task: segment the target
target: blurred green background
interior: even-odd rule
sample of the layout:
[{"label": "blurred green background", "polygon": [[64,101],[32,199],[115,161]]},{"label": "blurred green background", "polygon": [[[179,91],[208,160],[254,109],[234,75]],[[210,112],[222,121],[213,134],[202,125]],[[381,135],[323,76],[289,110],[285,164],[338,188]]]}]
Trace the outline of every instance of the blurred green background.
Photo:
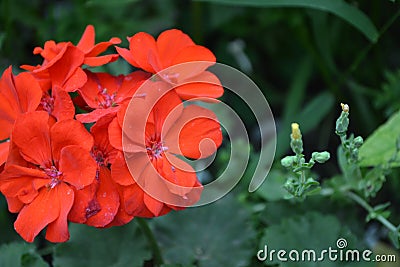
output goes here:
[{"label": "blurred green background", "polygon": [[[387,253],[397,253],[389,241],[383,228],[375,222],[365,223],[366,211],[346,200],[315,196],[301,203],[284,199],[281,187],[284,181],[284,172],[279,163],[280,158],[289,152],[290,122],[297,121],[303,132],[305,153],[308,157],[311,151],[329,150],[333,157],[327,164],[314,168],[320,177],[331,177],[340,173],[334,156],[339,142],[334,133],[336,119],[340,112],[339,102],[349,103],[351,110],[351,131],[366,138],[391,115],[400,109],[400,7],[396,1],[382,0],[360,1],[330,1],[339,3],[334,9],[305,8],[321,1],[316,1],[222,0],[198,1],[172,0],[61,0],[57,1],[19,0],[0,0],[0,68],[3,72],[11,64],[16,74],[19,66],[24,64],[35,65],[41,63],[41,58],[32,54],[34,47],[41,46],[48,40],[78,42],[86,26],[91,23],[95,26],[97,43],[117,36],[123,40],[122,47],[129,45],[125,37],[144,31],[156,36],[165,29],[178,28],[191,36],[196,43],[206,46],[215,53],[218,62],[233,66],[248,75],[261,89],[269,102],[277,125],[278,142],[276,161],[265,184],[253,194],[246,192],[251,171],[246,174],[243,180],[229,196],[209,206],[191,209],[148,221],[164,255],[165,266],[262,266],[279,263],[259,262],[255,254],[267,243],[274,248],[313,248],[320,249],[335,245],[338,237],[346,238],[352,248],[368,248]],[[0,266],[153,266],[152,254],[146,239],[134,219],[128,226],[99,230],[79,225],[71,225],[71,242],[55,246],[38,237],[34,244],[25,245],[13,230],[14,215],[8,213],[5,199],[0,197]],[[400,224],[400,184],[399,173],[396,168],[372,203],[390,202],[391,219]],[[251,113],[240,100],[228,92],[221,99],[239,112],[247,127],[253,144],[252,151],[255,161],[259,147],[258,132]],[[208,174],[217,175],[225,165],[230,146],[225,142]],[[364,263],[331,262],[304,262],[300,263],[281,263],[281,266],[368,266]],[[108,71],[125,73],[131,70],[129,65],[121,61],[110,65]],[[400,258],[399,253],[396,264],[371,264],[371,266],[399,266]],[[343,12],[344,6],[357,13]]]}]

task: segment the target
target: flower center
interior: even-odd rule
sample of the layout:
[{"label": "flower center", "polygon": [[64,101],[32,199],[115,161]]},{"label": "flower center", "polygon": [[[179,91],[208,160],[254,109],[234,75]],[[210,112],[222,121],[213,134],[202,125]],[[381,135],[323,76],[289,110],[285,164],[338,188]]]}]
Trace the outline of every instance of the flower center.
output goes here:
[{"label": "flower center", "polygon": [[115,107],[116,105],[115,99],[116,97],[116,92],[110,95],[108,92],[107,88],[105,88],[99,87],[99,91],[97,100],[98,104],[100,107],[106,109],[104,108]]},{"label": "flower center", "polygon": [[147,144],[146,148],[147,150],[148,155],[149,155],[151,160],[159,158],[161,158],[164,151],[168,150],[168,147],[164,146],[162,142],[158,140],[150,140]]},{"label": "flower center", "polygon": [[106,155],[100,150],[99,150],[95,145],[91,151],[91,154],[92,158],[96,161],[98,166],[104,166],[108,164]]},{"label": "flower center", "polygon": [[51,96],[46,92],[47,93],[44,93],[41,99],[40,103],[45,111],[49,114],[51,114],[54,108],[54,98]]},{"label": "flower center", "polygon": [[99,178],[100,173],[100,169],[99,167],[108,165],[108,159],[104,152],[98,149],[98,147],[94,146],[90,152],[93,159],[95,159],[95,160],[97,164],[96,177],[97,181]]},{"label": "flower center", "polygon": [[51,180],[47,186],[52,189],[53,188],[61,182],[60,177],[62,174],[62,172],[57,170],[58,169],[54,166],[49,167],[51,168],[45,168],[44,171],[49,177]]}]

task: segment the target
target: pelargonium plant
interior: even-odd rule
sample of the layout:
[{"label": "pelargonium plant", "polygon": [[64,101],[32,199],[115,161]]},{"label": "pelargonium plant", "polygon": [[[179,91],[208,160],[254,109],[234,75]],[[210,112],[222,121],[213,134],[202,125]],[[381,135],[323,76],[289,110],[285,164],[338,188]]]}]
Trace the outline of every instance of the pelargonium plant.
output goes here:
[{"label": "pelargonium plant", "polygon": [[[37,46],[33,52],[44,59],[38,66],[22,65],[23,71],[14,76],[11,66],[3,72],[0,82],[0,140],[7,140],[0,144],[0,190],[7,200],[9,211],[18,215],[14,224],[15,229],[24,240],[31,242],[46,227],[45,238],[52,242],[64,242],[69,239],[68,222],[78,223],[101,228],[126,224],[136,217],[154,217],[163,215],[172,210],[179,210],[197,202],[201,196],[202,186],[193,169],[178,156],[196,159],[213,154],[223,141],[219,121],[212,111],[195,104],[192,100],[213,100],[223,95],[223,89],[217,77],[206,69],[217,61],[212,52],[206,48],[195,44],[187,34],[175,29],[164,31],[156,40],[149,34],[141,32],[129,37],[129,49],[116,46],[122,41],[115,37],[106,42],[95,43],[95,29],[89,24],[78,43],[47,41],[42,48]],[[105,72],[96,72],[91,68],[111,63],[121,58],[136,68],[131,74],[115,76]],[[200,142],[204,139],[213,140],[213,145],[200,148]],[[117,53],[100,55],[114,46]],[[161,192],[156,197],[152,192]],[[189,66],[183,64],[198,62]]]}]

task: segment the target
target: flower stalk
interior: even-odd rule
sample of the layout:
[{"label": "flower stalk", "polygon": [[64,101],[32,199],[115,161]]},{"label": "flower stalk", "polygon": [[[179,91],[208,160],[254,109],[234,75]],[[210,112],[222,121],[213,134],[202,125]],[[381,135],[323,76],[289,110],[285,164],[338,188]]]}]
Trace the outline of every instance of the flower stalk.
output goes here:
[{"label": "flower stalk", "polygon": [[148,241],[153,254],[153,258],[155,266],[160,266],[164,263],[162,255],[161,250],[155,237],[146,220],[142,218],[137,217],[135,219],[141,229],[143,233],[146,237]]},{"label": "flower stalk", "polygon": [[290,170],[293,174],[289,176],[284,186],[292,198],[293,197],[303,199],[308,195],[315,193],[320,190],[319,182],[312,177],[308,177],[308,171],[314,166],[315,162],[322,163],[326,162],[330,157],[329,152],[313,152],[310,160],[307,163],[303,154],[303,146],[302,135],[300,129],[299,124],[295,123],[292,123],[292,132],[290,136],[291,139],[290,146],[295,155],[289,156],[284,157],[281,161],[281,165]]}]

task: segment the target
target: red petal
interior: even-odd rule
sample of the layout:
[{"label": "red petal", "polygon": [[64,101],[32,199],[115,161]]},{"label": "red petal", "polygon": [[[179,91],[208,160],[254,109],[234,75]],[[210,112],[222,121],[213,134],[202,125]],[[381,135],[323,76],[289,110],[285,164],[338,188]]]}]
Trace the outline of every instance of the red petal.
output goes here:
[{"label": "red petal", "polygon": [[165,204],[155,199],[149,195],[145,193],[144,192],[144,197],[143,197],[145,205],[154,216],[160,216],[162,210]]},{"label": "red petal", "polygon": [[195,77],[190,78],[189,80],[185,81],[177,87],[175,89],[176,92],[181,98],[185,100],[197,97],[213,98],[217,98],[223,96],[224,90],[219,80],[212,72],[205,71]]},{"label": "red petal", "polygon": [[76,187],[78,190],[92,183],[96,175],[97,165],[95,161],[91,156],[89,152],[76,145],[66,146],[67,147],[62,148],[61,152],[59,165],[59,169],[63,174],[63,180],[68,183]]},{"label": "red petal", "polygon": [[8,157],[6,161],[6,165],[18,165],[22,167],[29,167],[30,163],[29,163],[21,156],[19,148],[18,148],[14,142],[10,142],[9,149]]},{"label": "red petal", "polygon": [[81,50],[86,53],[92,49],[95,44],[95,30],[93,25],[88,25],[85,29],[85,30],[80,40],[76,46]]},{"label": "red petal", "polygon": [[185,34],[181,31],[176,29],[173,29],[162,32],[157,39],[157,47],[160,59],[162,63],[162,67],[165,68],[172,65],[173,59],[177,56],[180,51],[189,46],[195,45],[189,36]]},{"label": "red petal", "polygon": [[110,223],[114,218],[118,211],[119,205],[120,205],[119,196],[116,186],[111,179],[111,174],[109,169],[105,167],[101,167],[99,177],[99,186],[97,190],[96,197],[101,209],[98,213],[93,216],[88,217],[86,224],[92,226],[99,227],[103,227]]},{"label": "red petal", "polygon": [[8,210],[12,213],[18,213],[23,208],[24,204],[24,203],[20,201],[17,197],[6,197],[7,202],[8,206]]},{"label": "red petal", "polygon": [[89,214],[91,216],[97,213],[101,209],[96,200],[95,196],[98,186],[97,179],[93,183],[79,190],[74,190],[74,203],[68,215],[68,220],[75,223],[85,223]]},{"label": "red petal", "polygon": [[202,46],[197,46],[193,46],[187,47],[180,52],[174,59],[171,66],[168,66],[158,74],[165,79],[170,82],[177,84],[179,84],[192,77],[195,77],[203,72],[209,67],[215,64],[215,57],[210,50]]},{"label": "red petal", "polygon": [[[117,183],[121,185],[131,185],[135,183],[135,181],[130,172],[126,164],[124,156],[121,152],[117,154],[117,155],[114,162],[111,167],[111,171],[112,179]],[[131,161],[136,163],[135,159]],[[139,166],[141,165],[137,165],[135,166]]]},{"label": "red petal", "polygon": [[5,139],[9,137],[14,121],[18,114],[36,110],[41,100],[42,94],[39,84],[30,73],[21,73],[16,76],[13,75],[11,66],[5,70],[0,80],[0,139]]},{"label": "red petal", "polygon": [[39,85],[33,76],[29,73],[21,73],[14,78],[15,83],[15,88],[17,92],[18,96],[18,100],[20,107],[21,112],[35,111],[38,106],[40,102],[42,95],[42,91]]},{"label": "red petal", "polygon": [[47,175],[42,171],[38,169],[27,168],[15,165],[8,165],[0,176],[0,189],[3,194],[8,197],[18,197],[22,202],[26,203],[30,203],[37,195],[37,190],[45,184],[49,182]]},{"label": "red petal", "polygon": [[218,120],[213,112],[205,108],[195,105],[189,105],[184,110],[181,117],[175,123],[171,129],[167,133],[165,137],[166,146],[169,148],[168,152],[192,158],[203,158],[212,155],[221,144],[222,142],[222,134]]},{"label": "red petal", "polygon": [[39,111],[22,114],[18,117],[15,123],[13,133],[13,142],[19,147],[21,155],[28,161],[37,165],[44,167],[48,167],[52,165],[52,161],[50,141],[48,121],[50,116],[45,112]]},{"label": "red petal", "polygon": [[[176,157],[171,155],[174,159],[173,161],[169,162],[170,157],[162,159],[163,163],[162,166],[162,170],[159,170],[165,180],[168,181],[166,184],[170,192],[184,198],[181,202],[178,197],[178,203],[174,202],[173,204],[177,206],[183,206],[188,201],[185,197],[196,185],[198,183],[195,171],[193,169],[190,165],[180,159]],[[195,201],[189,201],[194,205]]]},{"label": "red petal", "polygon": [[115,148],[122,151],[123,150],[122,145],[122,129],[118,122],[118,118],[114,118],[111,122],[108,127],[109,139],[111,145]]},{"label": "red petal", "polygon": [[57,86],[55,86],[52,91],[52,95],[54,98],[54,108],[52,112],[52,115],[56,117],[58,121],[69,119],[73,119],[73,118],[75,114],[75,108],[71,99],[70,95]]},{"label": "red petal", "polygon": [[98,121],[100,119],[105,116],[110,114],[111,115],[116,114],[120,107],[109,107],[111,108],[101,109],[96,109],[93,111],[89,113],[85,113],[76,115],[76,119],[81,122],[84,123],[89,123]]},{"label": "red petal", "polygon": [[151,134],[144,130],[148,128],[148,124],[153,121],[156,123],[156,131],[160,131],[166,116],[168,116],[170,112],[176,108],[176,112],[174,112],[172,116],[177,116],[182,108],[180,105],[181,101],[174,91],[170,90],[170,85],[164,82],[153,82],[149,81],[144,84],[137,93],[138,95],[145,94],[145,97],[133,97],[127,108],[124,117],[119,112],[118,118],[123,118],[123,124],[124,142],[123,140],[124,151],[146,151],[145,144],[145,135]]},{"label": "red petal", "polygon": [[133,55],[134,59],[137,64],[135,67],[138,67],[148,72],[155,73],[162,68],[161,67],[158,62],[158,56],[156,44],[155,40],[152,36],[148,34],[143,32],[139,32],[130,38],[130,43],[129,47],[130,51]]},{"label": "red petal", "polygon": [[118,90],[116,97],[116,102],[120,103],[127,99],[129,99],[134,96],[134,95],[137,90],[146,80],[150,78],[150,74],[142,71],[135,71],[125,76]]},{"label": "red petal", "polygon": [[[181,63],[190,62],[194,62],[201,61],[208,62],[208,66],[209,66],[213,65],[216,61],[216,59],[213,53],[207,48],[203,46],[197,45],[193,45],[195,46],[190,46],[183,49],[177,55],[174,59],[172,63],[172,65],[176,65]],[[204,66],[204,71],[206,68],[206,63]]]},{"label": "red petal", "polygon": [[46,235],[46,239],[51,242],[64,242],[68,240],[70,236],[68,229],[68,224],[67,219],[69,211],[70,211],[74,201],[74,192],[69,186],[64,183],[61,183],[51,190],[54,190],[56,196],[59,200],[59,214],[56,220],[52,222],[47,226]]},{"label": "red petal", "polygon": [[83,64],[90,66],[91,67],[103,66],[102,65],[116,61],[119,57],[119,55],[117,54],[109,54],[111,55],[107,55],[95,57],[85,57]]},{"label": "red petal", "polygon": [[0,143],[0,165],[1,165],[6,162],[9,152],[10,143],[9,141],[5,141],[7,142]]},{"label": "red petal", "polygon": [[50,134],[52,143],[52,151],[53,159],[56,164],[60,157],[60,152],[63,147],[71,145],[76,145],[81,147],[89,152],[93,145],[93,138],[89,132],[85,128],[81,123],[75,120],[64,120],[56,123],[53,126],[50,130]]},{"label": "red petal", "polygon": [[48,224],[56,220],[60,214],[60,209],[61,205],[59,197],[56,190],[42,188],[39,192],[38,196],[29,204],[24,206],[20,212],[14,224],[15,230],[20,234],[22,238],[28,242],[33,242],[34,238],[38,235],[41,230],[45,228]]},{"label": "red petal", "polygon": [[123,58],[130,64],[137,67],[138,65],[138,64],[135,59],[133,55],[130,50],[126,49],[127,48],[115,47],[119,55]]},{"label": "red petal", "polygon": [[[173,91],[174,90],[170,91],[161,98],[154,107],[153,111],[156,128],[156,130],[159,134],[163,131],[167,132],[181,115],[183,110],[183,104],[181,100],[177,94]],[[168,118],[168,121],[165,120]]]},{"label": "red petal", "polygon": [[65,82],[63,86],[63,89],[67,92],[74,92],[80,88],[86,83],[87,79],[86,73],[80,68],[76,68],[68,78]]},{"label": "red petal", "polygon": [[[120,204],[117,212],[113,220],[110,224],[109,224],[104,227],[118,226],[126,224],[131,221],[134,217],[134,215],[128,213],[125,207],[124,197],[127,196],[127,192],[134,186],[121,186],[117,185],[117,189],[119,194]],[[140,202],[142,203],[144,207],[143,200]],[[137,206],[140,203],[136,203]]]},{"label": "red petal", "polygon": [[105,157],[106,163],[110,163],[112,164],[117,156],[118,150],[113,147],[110,143],[109,140],[108,127],[113,118],[111,115],[103,117],[99,120],[92,126],[90,130],[94,138],[94,146],[95,150],[102,152]]},{"label": "red petal", "polygon": [[127,213],[133,215],[133,216],[148,217],[152,217],[154,216],[147,208],[144,202],[144,193],[142,188],[141,188],[136,184],[133,185],[124,187],[123,188],[123,195],[121,198],[121,203],[125,208]]},{"label": "red petal", "polygon": [[120,39],[115,37],[115,38],[110,39],[110,41],[106,42],[101,42],[95,45],[90,51],[86,53],[86,57],[95,57],[105,51],[106,51],[109,46],[121,43],[121,41]]},{"label": "red petal", "polygon": [[[47,68],[50,74],[53,86],[56,85],[63,87],[67,80],[72,77],[75,85],[77,79],[79,83],[84,83],[85,81],[78,80],[87,76],[83,76],[81,71],[78,75],[79,79],[71,76],[76,75],[76,69],[80,67],[83,63],[84,57],[84,53],[79,49],[71,45],[69,45],[64,53],[61,58],[50,67]],[[67,90],[72,90],[68,88],[73,87],[74,86],[69,85]]]}]

